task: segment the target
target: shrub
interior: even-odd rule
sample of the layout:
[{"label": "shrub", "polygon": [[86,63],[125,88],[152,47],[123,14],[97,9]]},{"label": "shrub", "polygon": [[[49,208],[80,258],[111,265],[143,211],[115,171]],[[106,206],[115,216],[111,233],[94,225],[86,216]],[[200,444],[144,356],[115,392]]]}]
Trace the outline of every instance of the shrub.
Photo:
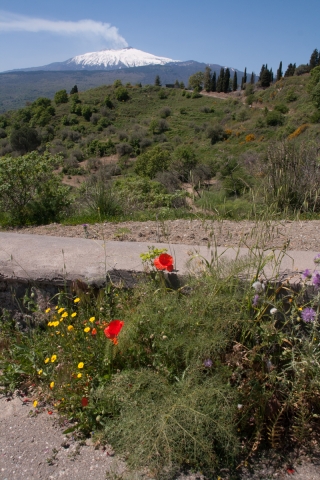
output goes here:
[{"label": "shrub", "polygon": [[128,100],[129,98],[129,94],[128,90],[124,87],[118,87],[115,92],[116,99],[119,101],[124,102]]},{"label": "shrub", "polygon": [[197,165],[198,161],[194,152],[191,147],[183,145],[177,147],[174,151],[172,155],[172,160],[170,166],[170,170],[174,172],[182,181],[187,181],[191,170]]},{"label": "shrub", "polygon": [[308,128],[308,124],[304,124],[299,127],[292,133],[287,138],[291,140],[297,137],[302,133]]},{"label": "shrub", "polygon": [[26,155],[14,158],[8,157],[4,157],[0,159],[0,202],[3,209],[10,217],[12,223],[22,225],[29,223],[36,223],[38,224],[47,223],[58,220],[65,207],[69,205],[68,193],[69,188],[61,184],[61,176],[54,173],[54,169],[61,163],[62,158],[58,156],[53,156],[46,152],[42,156],[35,151]]},{"label": "shrub", "polygon": [[171,115],[171,109],[168,107],[163,107],[160,111],[160,117],[165,119],[166,118]]},{"label": "shrub", "polygon": [[287,94],[285,98],[288,103],[293,102],[297,100],[298,96],[295,91],[291,89],[291,90],[288,91]]},{"label": "shrub", "polygon": [[286,105],[282,104],[277,104],[276,106],[275,104],[274,110],[281,112],[279,113],[285,114],[289,112],[289,108]]},{"label": "shrub", "polygon": [[266,121],[267,125],[272,126],[283,125],[285,120],[285,118],[280,112],[274,111],[270,111],[272,112],[268,112],[266,116]]},{"label": "shrub", "polygon": [[246,134],[245,141],[248,142],[246,143],[251,142],[255,140],[255,135],[253,134],[248,134],[247,136]]},{"label": "shrub", "polygon": [[99,173],[97,175],[93,175],[82,184],[80,191],[81,199],[93,214],[99,214],[100,219],[104,219],[108,217],[114,217],[121,214],[123,210],[121,202],[113,186],[112,182]]},{"label": "shrub", "polygon": [[121,157],[127,155],[129,156],[132,152],[133,150],[132,146],[128,143],[124,142],[125,143],[120,143],[116,146],[116,150],[119,156]]},{"label": "shrub", "polygon": [[23,126],[12,130],[10,137],[10,142],[13,149],[21,153],[25,153],[30,152],[36,149],[41,143],[40,138],[36,129],[27,126]]},{"label": "shrub", "polygon": [[310,66],[307,64],[302,64],[295,68],[295,70],[294,75],[301,76],[299,75],[305,74],[310,72]]},{"label": "shrub", "polygon": [[106,142],[102,142],[96,139],[90,141],[87,146],[87,152],[89,155],[104,156],[112,155],[116,153],[116,148],[114,144],[110,139]]},{"label": "shrub", "polygon": [[163,149],[159,146],[155,146],[149,151],[138,156],[135,166],[135,171],[138,175],[151,178],[154,178],[157,173],[168,169],[170,163],[171,157],[168,151]]},{"label": "shrub", "polygon": [[68,95],[66,90],[64,89],[65,90],[61,90],[55,93],[54,98],[54,100],[56,104],[57,105],[68,102]]},{"label": "shrub", "polygon": [[214,145],[214,144],[227,138],[227,136],[222,126],[221,125],[218,125],[208,128],[207,133],[207,137],[211,139],[211,144]]},{"label": "shrub", "polygon": [[165,89],[163,88],[161,88],[158,93],[159,100],[160,99],[162,100],[167,99],[168,95]]}]

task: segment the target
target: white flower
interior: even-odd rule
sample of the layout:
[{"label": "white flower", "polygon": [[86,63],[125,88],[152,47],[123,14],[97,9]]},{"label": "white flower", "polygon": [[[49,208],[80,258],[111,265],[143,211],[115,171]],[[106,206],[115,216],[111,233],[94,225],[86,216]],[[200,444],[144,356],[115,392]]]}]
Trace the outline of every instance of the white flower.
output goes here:
[{"label": "white flower", "polygon": [[270,310],[270,314],[273,315],[278,311],[277,308],[273,308]]},{"label": "white flower", "polygon": [[239,410],[243,408],[243,405],[242,404],[238,404],[237,407]]},{"label": "white flower", "polygon": [[257,281],[253,283],[252,286],[255,290],[258,293],[262,293],[265,289],[265,285],[259,281]]}]

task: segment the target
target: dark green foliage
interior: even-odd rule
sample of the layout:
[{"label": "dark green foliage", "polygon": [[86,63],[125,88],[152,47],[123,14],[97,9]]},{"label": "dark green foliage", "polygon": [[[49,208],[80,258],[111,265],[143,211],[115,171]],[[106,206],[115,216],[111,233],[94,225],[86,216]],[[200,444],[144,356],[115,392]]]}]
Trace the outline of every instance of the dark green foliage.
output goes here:
[{"label": "dark green foliage", "polygon": [[110,95],[107,95],[104,100],[103,103],[103,105],[111,109],[115,108],[114,107],[113,103],[112,103]]},{"label": "dark green foliage", "polygon": [[189,176],[192,169],[194,169],[198,162],[196,155],[192,148],[188,146],[181,145],[177,147],[174,151],[172,155],[172,160],[170,166],[170,170],[176,173],[179,179],[183,181],[187,181]]},{"label": "dark green foliage", "polygon": [[[54,100],[57,106],[58,105],[64,103],[68,103],[68,95],[66,90],[64,89],[65,90],[61,90],[55,93]],[[76,93],[75,91],[74,93]]]},{"label": "dark green foliage", "polygon": [[283,74],[282,69],[282,60],[279,65],[279,67],[277,71],[277,73],[276,80],[279,81],[282,77]]},{"label": "dark green foliage", "polygon": [[224,160],[222,166],[220,170],[220,176],[222,180],[222,184],[228,195],[232,196],[236,196],[240,195],[250,188],[252,182],[248,175],[239,163],[235,158],[229,158]]},{"label": "dark green foliage", "polygon": [[232,91],[237,91],[238,87],[237,78],[237,73],[235,70],[234,74],[232,86]]},{"label": "dark green foliage", "polygon": [[128,156],[132,153],[133,149],[131,145],[129,143],[125,142],[117,144],[116,148],[117,154],[118,152],[119,157]]},{"label": "dark green foliage", "polygon": [[211,91],[212,81],[211,69],[208,65],[205,70],[203,81],[203,86],[207,93]]},{"label": "dark green foliage", "polygon": [[295,73],[296,68],[296,64],[294,63],[295,64],[290,63],[288,66],[286,71],[284,75],[285,77],[289,77],[294,75]]},{"label": "dark green foliage", "polygon": [[312,91],[311,96],[313,102],[315,106],[319,109],[320,109],[320,81],[314,88]]},{"label": "dark green foliage", "polygon": [[129,98],[129,94],[128,90],[124,87],[118,87],[115,91],[115,95],[118,101],[126,102]]},{"label": "dark green foliage", "polygon": [[273,112],[268,112],[266,116],[266,121],[267,125],[272,126],[284,125],[285,118],[281,113],[276,111],[271,111]]},{"label": "dark green foliage", "polygon": [[171,158],[170,153],[166,150],[157,145],[147,152],[140,155],[137,159],[135,166],[135,171],[138,175],[151,178],[154,178],[157,173],[163,171],[167,170],[169,166]]},{"label": "dark green foliage", "polygon": [[254,85],[255,81],[255,75],[253,71],[251,74],[250,80],[250,84],[253,85]]},{"label": "dark green foliage", "polygon": [[27,126],[23,126],[12,130],[10,137],[10,142],[13,149],[23,154],[34,150],[42,143],[36,129]]},{"label": "dark green foliage", "polygon": [[216,72],[213,72],[211,83],[211,91],[214,92],[216,91]]},{"label": "dark green foliage", "polygon": [[293,102],[297,100],[298,96],[294,90],[289,90],[287,93],[285,98],[288,103]]},{"label": "dark green foliage", "polygon": [[227,138],[227,136],[224,130],[221,125],[215,125],[217,126],[210,127],[207,131],[207,137],[211,139],[211,144],[213,145],[220,141],[221,141]]},{"label": "dark green foliage", "polygon": [[89,122],[92,114],[92,110],[90,106],[86,105],[84,105],[83,107],[82,105],[81,112],[82,116]]},{"label": "dark green foliage", "polygon": [[223,82],[223,92],[226,93],[230,91],[230,84],[229,86],[230,78],[230,72],[229,68],[226,68],[224,75]]},{"label": "dark green foliage", "polygon": [[312,52],[309,63],[310,67],[310,70],[318,66],[320,66],[320,55],[317,49],[316,49]]},{"label": "dark green foliage", "polygon": [[261,71],[260,73],[259,80],[261,87],[265,88],[269,87],[273,80],[272,68],[270,71],[267,66],[268,65],[262,65]]},{"label": "dark green foliage", "polygon": [[224,88],[224,79],[225,71],[223,67],[220,69],[220,73],[218,77],[217,82],[216,90],[218,93],[223,92]]},{"label": "dark green foliage", "polygon": [[245,66],[244,74],[241,80],[241,90],[244,90],[245,89],[245,85],[247,82],[247,71]]},{"label": "dark green foliage", "polygon": [[281,112],[283,114],[285,114],[289,112],[289,108],[286,105],[282,104],[277,104],[276,106],[275,104],[274,110]]},{"label": "dark green foliage", "polygon": [[310,66],[307,64],[301,64],[295,69],[295,73],[294,74],[298,76],[305,74],[310,72]]},{"label": "dark green foliage", "polygon": [[71,90],[70,93],[70,95],[72,95],[76,93],[78,93],[78,89],[77,85],[74,85]]},{"label": "dark green foliage", "polygon": [[167,99],[168,98],[168,94],[167,91],[163,88],[161,88],[158,93],[158,98],[161,100]]},{"label": "dark green foliage", "polygon": [[158,74],[155,78],[155,80],[154,85],[159,87],[161,86],[161,82],[160,77]]}]

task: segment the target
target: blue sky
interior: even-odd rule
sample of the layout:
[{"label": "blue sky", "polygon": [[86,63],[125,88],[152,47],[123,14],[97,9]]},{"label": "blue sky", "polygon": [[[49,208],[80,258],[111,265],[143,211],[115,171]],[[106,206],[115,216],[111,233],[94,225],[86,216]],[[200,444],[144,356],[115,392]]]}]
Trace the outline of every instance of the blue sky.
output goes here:
[{"label": "blue sky", "polygon": [[320,0],[242,0],[217,1],[213,0],[190,1],[186,0],[80,0],[76,1],[66,0],[0,0],[0,71],[44,65],[57,61],[63,61],[73,56],[106,48],[120,48],[127,45],[154,54],[178,60],[195,60],[208,63],[215,63],[243,70],[253,71],[258,74],[263,63],[276,70],[281,60],[285,69],[290,62],[298,64],[307,63],[313,50],[320,47],[319,21],[320,15]]}]

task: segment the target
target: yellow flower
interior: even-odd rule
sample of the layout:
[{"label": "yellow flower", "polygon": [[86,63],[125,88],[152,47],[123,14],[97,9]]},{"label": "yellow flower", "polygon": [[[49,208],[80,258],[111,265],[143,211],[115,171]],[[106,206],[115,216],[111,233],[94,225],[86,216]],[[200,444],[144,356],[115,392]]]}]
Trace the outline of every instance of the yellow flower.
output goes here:
[{"label": "yellow flower", "polygon": [[88,320],[92,323],[95,321],[95,317],[92,317]]},{"label": "yellow flower", "polygon": [[71,314],[71,317],[74,317],[78,314],[75,312]]},{"label": "yellow flower", "polygon": [[48,322],[47,326],[51,327],[53,322]]},{"label": "yellow flower", "polygon": [[51,358],[47,357],[44,362],[46,364],[51,360],[49,359]]},{"label": "yellow flower", "polygon": [[82,362],[81,361],[78,365],[78,368],[81,369],[84,367],[84,363]]},{"label": "yellow flower", "polygon": [[33,404],[34,408],[36,408],[38,404],[37,400],[34,400]]},{"label": "yellow flower", "polygon": [[53,389],[55,384],[53,381],[50,383],[50,389]]},{"label": "yellow flower", "polygon": [[56,334],[59,335],[60,333],[60,331],[56,331]]},{"label": "yellow flower", "polygon": [[41,375],[43,372],[43,371],[41,368],[40,371],[39,369],[37,373],[39,374],[37,375]]},{"label": "yellow flower", "polygon": [[301,307],[299,307],[298,310],[301,311],[304,309]]},{"label": "yellow flower", "polygon": [[57,356],[56,355],[52,355],[51,357],[51,361],[52,363],[56,361],[55,360],[57,359]]},{"label": "yellow flower", "polygon": [[66,318],[68,315],[68,313],[66,312],[64,312],[61,317],[64,318]]},{"label": "yellow flower", "polygon": [[77,378],[81,378],[82,376],[81,372],[80,374],[79,372],[77,375]]},{"label": "yellow flower", "polygon": [[68,331],[71,331],[75,328],[71,325],[69,325],[67,328]]},{"label": "yellow flower", "polygon": [[85,327],[84,330],[85,333],[88,333],[90,331],[90,327]]},{"label": "yellow flower", "polygon": [[64,306],[63,308],[62,306],[58,311],[59,314],[65,310]]},{"label": "yellow flower", "polygon": [[54,321],[56,322],[52,322],[52,324],[55,328],[56,327],[59,325],[59,321]]},{"label": "yellow flower", "polygon": [[78,297],[74,299],[74,303],[76,303],[80,302],[80,298]]},{"label": "yellow flower", "polygon": [[52,309],[48,308],[45,310],[45,313],[49,313],[51,310]]},{"label": "yellow flower", "polygon": [[57,306],[55,306],[55,310],[56,310],[60,307]]}]

